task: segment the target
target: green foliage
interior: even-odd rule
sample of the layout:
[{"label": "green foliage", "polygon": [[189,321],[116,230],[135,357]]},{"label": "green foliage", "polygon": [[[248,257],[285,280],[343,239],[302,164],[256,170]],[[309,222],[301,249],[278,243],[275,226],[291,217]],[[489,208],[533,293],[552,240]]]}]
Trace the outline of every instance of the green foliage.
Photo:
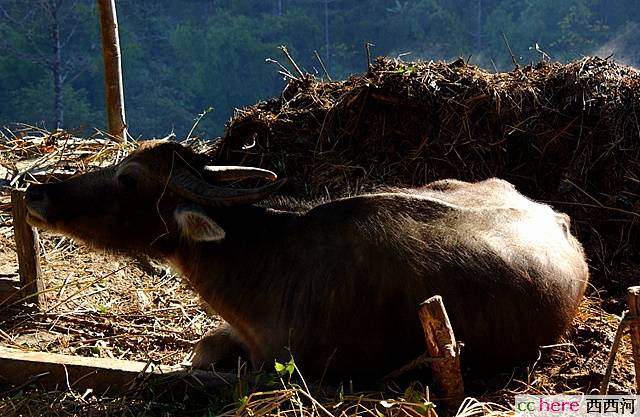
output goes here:
[{"label": "green foliage", "polygon": [[[42,79],[33,83],[27,83],[11,92],[4,103],[10,116],[3,117],[3,122],[20,122],[38,125],[50,125],[54,117],[53,110],[53,89],[52,80]],[[90,128],[94,126],[93,120],[103,120],[103,114],[100,108],[92,107],[88,92],[81,88],[75,89],[72,85],[66,84],[63,89],[63,101],[65,108],[67,126],[75,128]]]},{"label": "green foliage", "polygon": [[293,358],[291,358],[288,362],[284,363],[281,363],[277,361],[275,361],[275,370],[277,374],[281,377],[287,377],[289,380],[293,374],[295,370],[295,363]]},{"label": "green foliage", "polygon": [[592,53],[611,36],[607,31],[610,25],[620,26],[624,21],[607,22],[592,11],[594,1],[582,0],[574,0],[562,2],[551,0],[504,0],[489,15],[484,26],[490,42],[487,48],[491,54],[496,56],[506,49],[501,34],[505,34],[517,58],[524,64],[540,60],[539,53],[528,48],[537,44],[556,61],[568,61]]},{"label": "green foliage", "polygon": [[[317,50],[333,78],[338,79],[366,70],[365,42],[373,43],[373,55],[396,55],[411,52],[406,59],[454,59],[460,56],[472,56],[472,62],[488,68],[509,69],[512,64],[503,39],[504,33],[518,61],[523,64],[538,61],[542,55],[534,46],[550,55],[552,60],[566,61],[594,52],[635,20],[640,22],[640,9],[633,0],[569,0],[560,2],[553,0],[377,0],[366,2],[351,0],[333,0],[325,6],[324,0],[232,0],[177,2],[165,0],[117,0],[125,79],[126,111],[131,134],[137,137],[162,137],[174,130],[178,138],[185,138],[194,124],[194,118],[210,107],[217,109],[199,122],[193,134],[208,137],[220,135],[233,110],[277,95],[285,84],[275,65],[264,61],[269,57],[288,65],[276,47],[286,45],[303,70],[323,75],[313,52]],[[51,19],[40,6],[51,0],[0,0],[0,124],[18,121],[53,127],[53,79],[50,65],[52,46],[50,33]],[[66,128],[105,128],[102,55],[97,13],[94,0],[62,0],[59,14],[64,68],[63,99]]]}]

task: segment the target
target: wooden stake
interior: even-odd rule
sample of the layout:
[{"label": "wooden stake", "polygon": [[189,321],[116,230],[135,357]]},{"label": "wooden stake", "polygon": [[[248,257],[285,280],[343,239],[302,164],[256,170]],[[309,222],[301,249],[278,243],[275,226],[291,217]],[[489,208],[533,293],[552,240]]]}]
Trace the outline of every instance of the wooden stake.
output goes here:
[{"label": "wooden stake", "polygon": [[636,392],[640,392],[640,286],[636,286],[628,288],[628,304],[630,324],[630,333],[633,351],[633,356],[635,372],[636,386]]},{"label": "wooden stake", "polygon": [[422,303],[419,312],[420,319],[422,324],[429,356],[440,359],[431,363],[431,367],[434,381],[444,397],[443,401],[448,410],[456,410],[464,399],[464,388],[460,369],[459,346],[456,341],[450,322],[443,303],[442,297],[434,296]]},{"label": "wooden stake", "polygon": [[20,294],[21,298],[29,297],[28,301],[35,302],[40,308],[44,308],[46,304],[44,292],[44,285],[40,265],[38,232],[26,222],[27,210],[23,191],[13,189],[11,193],[12,212],[19,271],[21,292]]},{"label": "wooden stake", "polygon": [[117,141],[122,142],[126,141],[127,129],[125,114],[122,67],[115,0],[98,0],[98,4],[101,28],[105,78],[105,92],[108,120],[108,126],[109,132]]}]

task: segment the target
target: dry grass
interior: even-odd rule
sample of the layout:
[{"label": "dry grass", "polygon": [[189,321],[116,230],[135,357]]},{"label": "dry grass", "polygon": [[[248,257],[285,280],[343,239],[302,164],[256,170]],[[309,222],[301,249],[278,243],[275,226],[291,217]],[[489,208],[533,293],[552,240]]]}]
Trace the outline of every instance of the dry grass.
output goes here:
[{"label": "dry grass", "polygon": [[[418,185],[444,176],[470,180],[496,175],[516,183],[526,194],[551,202],[572,215],[581,239],[587,243],[596,283],[563,343],[541,349],[540,359],[529,368],[483,378],[466,375],[467,394],[478,399],[465,402],[457,415],[510,415],[513,395],[521,393],[590,393],[599,386],[612,340],[623,308],[619,290],[637,281],[638,215],[640,208],[640,141],[635,116],[637,71],[592,57],[569,65],[549,64],[493,75],[461,63],[409,63],[380,59],[367,74],[344,82],[324,83],[308,78],[291,82],[280,98],[239,111],[217,147],[195,141],[191,145],[211,153],[220,162],[264,166],[290,178],[288,193],[303,197],[338,196],[383,185]],[[201,334],[219,322],[184,282],[160,265],[94,252],[67,239],[42,234],[43,270],[49,309],[38,313],[17,305],[0,305],[0,344],[29,349],[78,355],[154,361],[170,365],[182,363]],[[296,384],[284,384],[272,376],[277,384],[270,389],[238,387],[205,400],[156,398],[143,389],[120,398],[96,397],[91,392],[44,392],[28,387],[2,387],[0,374],[0,416],[142,416],[146,415],[351,416],[424,416],[432,406],[428,387],[402,382],[359,394],[360,387],[306,387],[298,378]],[[118,145],[99,135],[83,141],[64,131],[49,132],[25,127],[0,134],[0,182],[17,184],[58,179],[122,159],[135,145]],[[14,275],[17,268],[12,236],[10,205],[6,193],[0,193],[0,275]],[[634,393],[629,337],[625,335],[614,369],[610,392]]]},{"label": "dry grass", "polygon": [[[0,306],[0,317],[4,318],[1,328],[11,337],[2,340],[6,344],[32,349],[76,355],[158,361],[162,363],[179,363],[192,346],[207,329],[220,321],[207,314],[205,306],[184,282],[169,272],[160,270],[158,274],[149,274],[141,269],[137,262],[115,256],[93,252],[69,242],[60,247],[62,239],[44,234],[41,240],[44,251],[41,264],[46,285],[47,310],[39,312],[29,312],[18,306]],[[9,265],[16,265],[13,244],[0,236],[0,245],[8,251],[1,258],[13,257]]]}]

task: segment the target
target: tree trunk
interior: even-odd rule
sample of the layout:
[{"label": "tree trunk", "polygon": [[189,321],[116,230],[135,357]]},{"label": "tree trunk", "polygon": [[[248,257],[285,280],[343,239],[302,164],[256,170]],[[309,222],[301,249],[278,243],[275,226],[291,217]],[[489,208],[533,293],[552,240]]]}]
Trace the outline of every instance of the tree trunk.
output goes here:
[{"label": "tree trunk", "polygon": [[54,85],[54,111],[56,128],[62,128],[64,123],[63,88],[62,61],[59,20],[58,17],[59,3],[55,0],[49,2],[50,15],[50,31],[54,50],[53,61],[49,64],[52,72]]},{"label": "tree trunk", "polygon": [[476,31],[475,40],[475,47],[476,53],[480,53],[482,49],[482,0],[478,0],[477,11]]},{"label": "tree trunk", "polygon": [[126,136],[127,130],[125,114],[122,69],[115,0],[98,0],[98,4],[102,36],[102,41],[105,75],[105,92],[109,133],[116,141],[126,141]]},{"label": "tree trunk", "polygon": [[325,42],[326,54],[325,61],[326,67],[330,69],[330,51],[329,28],[329,7],[328,9],[329,0],[324,0],[325,28]]}]

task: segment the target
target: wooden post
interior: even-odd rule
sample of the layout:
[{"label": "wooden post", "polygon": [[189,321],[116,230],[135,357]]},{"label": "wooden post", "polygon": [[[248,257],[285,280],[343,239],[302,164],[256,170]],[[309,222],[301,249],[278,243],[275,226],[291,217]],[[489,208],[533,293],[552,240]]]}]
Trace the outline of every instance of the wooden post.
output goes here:
[{"label": "wooden post", "polygon": [[444,398],[443,401],[447,409],[452,410],[457,409],[464,399],[464,388],[460,369],[459,346],[456,341],[450,322],[443,303],[442,297],[434,296],[422,303],[420,307],[419,314],[425,337],[428,354],[435,359],[431,364],[433,379]]},{"label": "wooden post", "polygon": [[635,372],[636,386],[636,392],[640,393],[640,286],[636,286],[628,288],[628,304],[630,324],[630,333],[633,351],[633,356]]},{"label": "wooden post", "polygon": [[16,247],[16,251],[18,256],[18,262],[21,292],[20,295],[22,298],[29,297],[29,301],[33,301],[41,308],[45,307],[46,302],[40,265],[38,232],[26,222],[27,210],[23,191],[14,189],[11,193],[12,212]]},{"label": "wooden post", "polygon": [[121,58],[117,19],[115,0],[98,0],[98,4],[102,36],[102,42],[105,78],[105,93],[109,133],[118,141],[122,142],[126,141],[127,130],[125,114],[123,82]]}]

